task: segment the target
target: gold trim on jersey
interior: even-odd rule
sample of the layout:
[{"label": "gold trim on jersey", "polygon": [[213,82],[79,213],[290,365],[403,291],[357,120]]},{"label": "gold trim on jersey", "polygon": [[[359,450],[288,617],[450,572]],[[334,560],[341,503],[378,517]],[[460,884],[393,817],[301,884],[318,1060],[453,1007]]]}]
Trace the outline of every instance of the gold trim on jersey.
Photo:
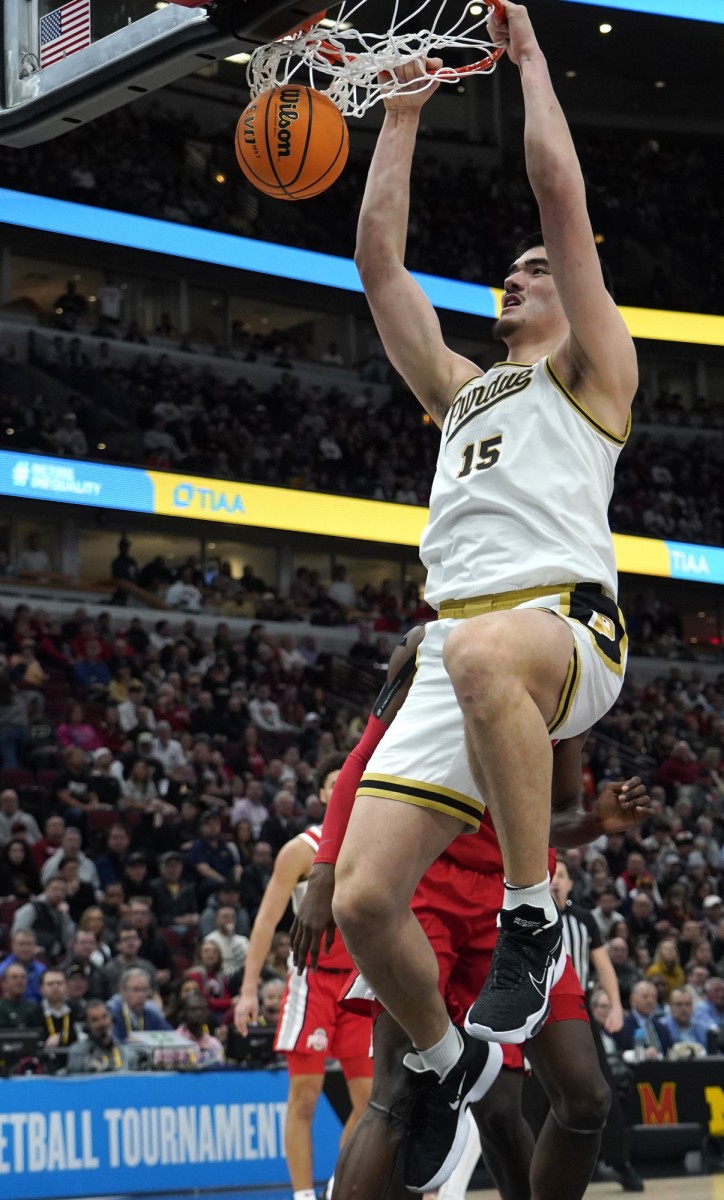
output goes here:
[{"label": "gold trim on jersey", "polygon": [[357,796],[369,795],[411,804],[419,807],[436,810],[461,820],[476,830],[479,826],[485,807],[481,800],[438,785],[407,778],[375,773],[363,773],[357,789]]},{"label": "gold trim on jersey", "polygon": [[513,609],[530,600],[546,597],[558,597],[561,593],[568,594],[577,586],[573,583],[562,583],[471,598],[458,601],[448,600],[441,602],[438,612],[439,619],[465,619],[495,611]]},{"label": "gold trim on jersey", "polygon": [[570,714],[581,677],[581,669],[580,658],[577,647],[574,641],[566,679],[562,691],[558,707],[552,719],[547,726],[548,732],[551,736],[562,726]]},{"label": "gold trim on jersey", "polygon": [[631,416],[630,411],[627,418],[625,434],[621,436],[615,433],[595,418],[580,401],[576,399],[557,376],[551,362],[551,358],[549,355],[545,360],[545,369],[547,376],[566,401],[578,412],[595,431],[620,448],[625,445],[631,430]]}]

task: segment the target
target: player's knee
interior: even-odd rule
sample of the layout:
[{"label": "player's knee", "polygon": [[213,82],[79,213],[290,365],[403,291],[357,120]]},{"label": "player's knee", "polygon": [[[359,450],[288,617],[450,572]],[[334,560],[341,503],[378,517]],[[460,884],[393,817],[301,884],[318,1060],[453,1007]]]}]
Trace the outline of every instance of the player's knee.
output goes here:
[{"label": "player's knee", "polygon": [[288,1115],[299,1121],[311,1124],[319,1097],[320,1091],[315,1085],[292,1084],[288,1100]]},{"label": "player's knee", "polygon": [[353,950],[358,940],[371,937],[391,915],[391,904],[389,894],[385,893],[385,889],[375,887],[370,879],[357,876],[342,882],[341,886],[336,886],[333,902],[333,913],[334,919],[348,947]]},{"label": "player's knee", "polygon": [[462,621],[448,636],[443,647],[443,664],[459,697],[469,695],[482,702],[490,695],[501,674],[504,644],[493,636],[493,630],[477,629],[474,634]]},{"label": "player's knee", "polygon": [[583,1080],[580,1087],[568,1089],[557,1096],[553,1103],[554,1114],[560,1125],[571,1131],[597,1131],[605,1125],[611,1102],[610,1090],[603,1076],[599,1074],[593,1078],[587,1078],[583,1087]]}]

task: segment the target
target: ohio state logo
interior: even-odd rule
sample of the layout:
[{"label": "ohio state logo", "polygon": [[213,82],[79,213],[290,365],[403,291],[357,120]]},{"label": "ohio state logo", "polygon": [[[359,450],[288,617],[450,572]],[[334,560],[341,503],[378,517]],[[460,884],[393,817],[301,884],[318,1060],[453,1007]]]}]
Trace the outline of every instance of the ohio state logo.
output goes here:
[{"label": "ohio state logo", "polygon": [[316,1028],[308,1037],[306,1043],[307,1050],[311,1050],[317,1052],[323,1052],[327,1050],[328,1046],[328,1036],[326,1031],[322,1028]]}]

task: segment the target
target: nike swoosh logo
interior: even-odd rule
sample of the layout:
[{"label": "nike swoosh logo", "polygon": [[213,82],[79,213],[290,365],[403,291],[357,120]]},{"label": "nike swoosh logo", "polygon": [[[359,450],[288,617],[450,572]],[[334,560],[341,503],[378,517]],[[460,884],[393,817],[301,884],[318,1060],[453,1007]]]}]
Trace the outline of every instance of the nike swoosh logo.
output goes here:
[{"label": "nike swoosh logo", "polygon": [[457,1098],[448,1104],[452,1111],[457,1111],[460,1107],[464,1085],[466,1077],[466,1073],[462,1078],[459,1086]]},{"label": "nike swoosh logo", "polygon": [[538,980],[529,972],[529,978],[534,988],[542,998],[545,998],[545,986],[546,974],[545,970],[542,978]]}]

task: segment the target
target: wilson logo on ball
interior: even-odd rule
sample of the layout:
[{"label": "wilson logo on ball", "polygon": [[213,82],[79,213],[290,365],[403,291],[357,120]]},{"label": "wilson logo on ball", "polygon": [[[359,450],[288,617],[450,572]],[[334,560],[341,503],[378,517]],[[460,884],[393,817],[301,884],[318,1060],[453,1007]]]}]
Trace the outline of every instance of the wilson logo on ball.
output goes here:
[{"label": "wilson logo on ball", "polygon": [[347,126],[340,112],[327,95],[309,87],[286,85],[263,93],[244,110],[237,125],[235,148],[240,167],[248,179],[265,194],[287,200],[311,198],[326,190],[341,174],[348,156],[349,140]]}]

